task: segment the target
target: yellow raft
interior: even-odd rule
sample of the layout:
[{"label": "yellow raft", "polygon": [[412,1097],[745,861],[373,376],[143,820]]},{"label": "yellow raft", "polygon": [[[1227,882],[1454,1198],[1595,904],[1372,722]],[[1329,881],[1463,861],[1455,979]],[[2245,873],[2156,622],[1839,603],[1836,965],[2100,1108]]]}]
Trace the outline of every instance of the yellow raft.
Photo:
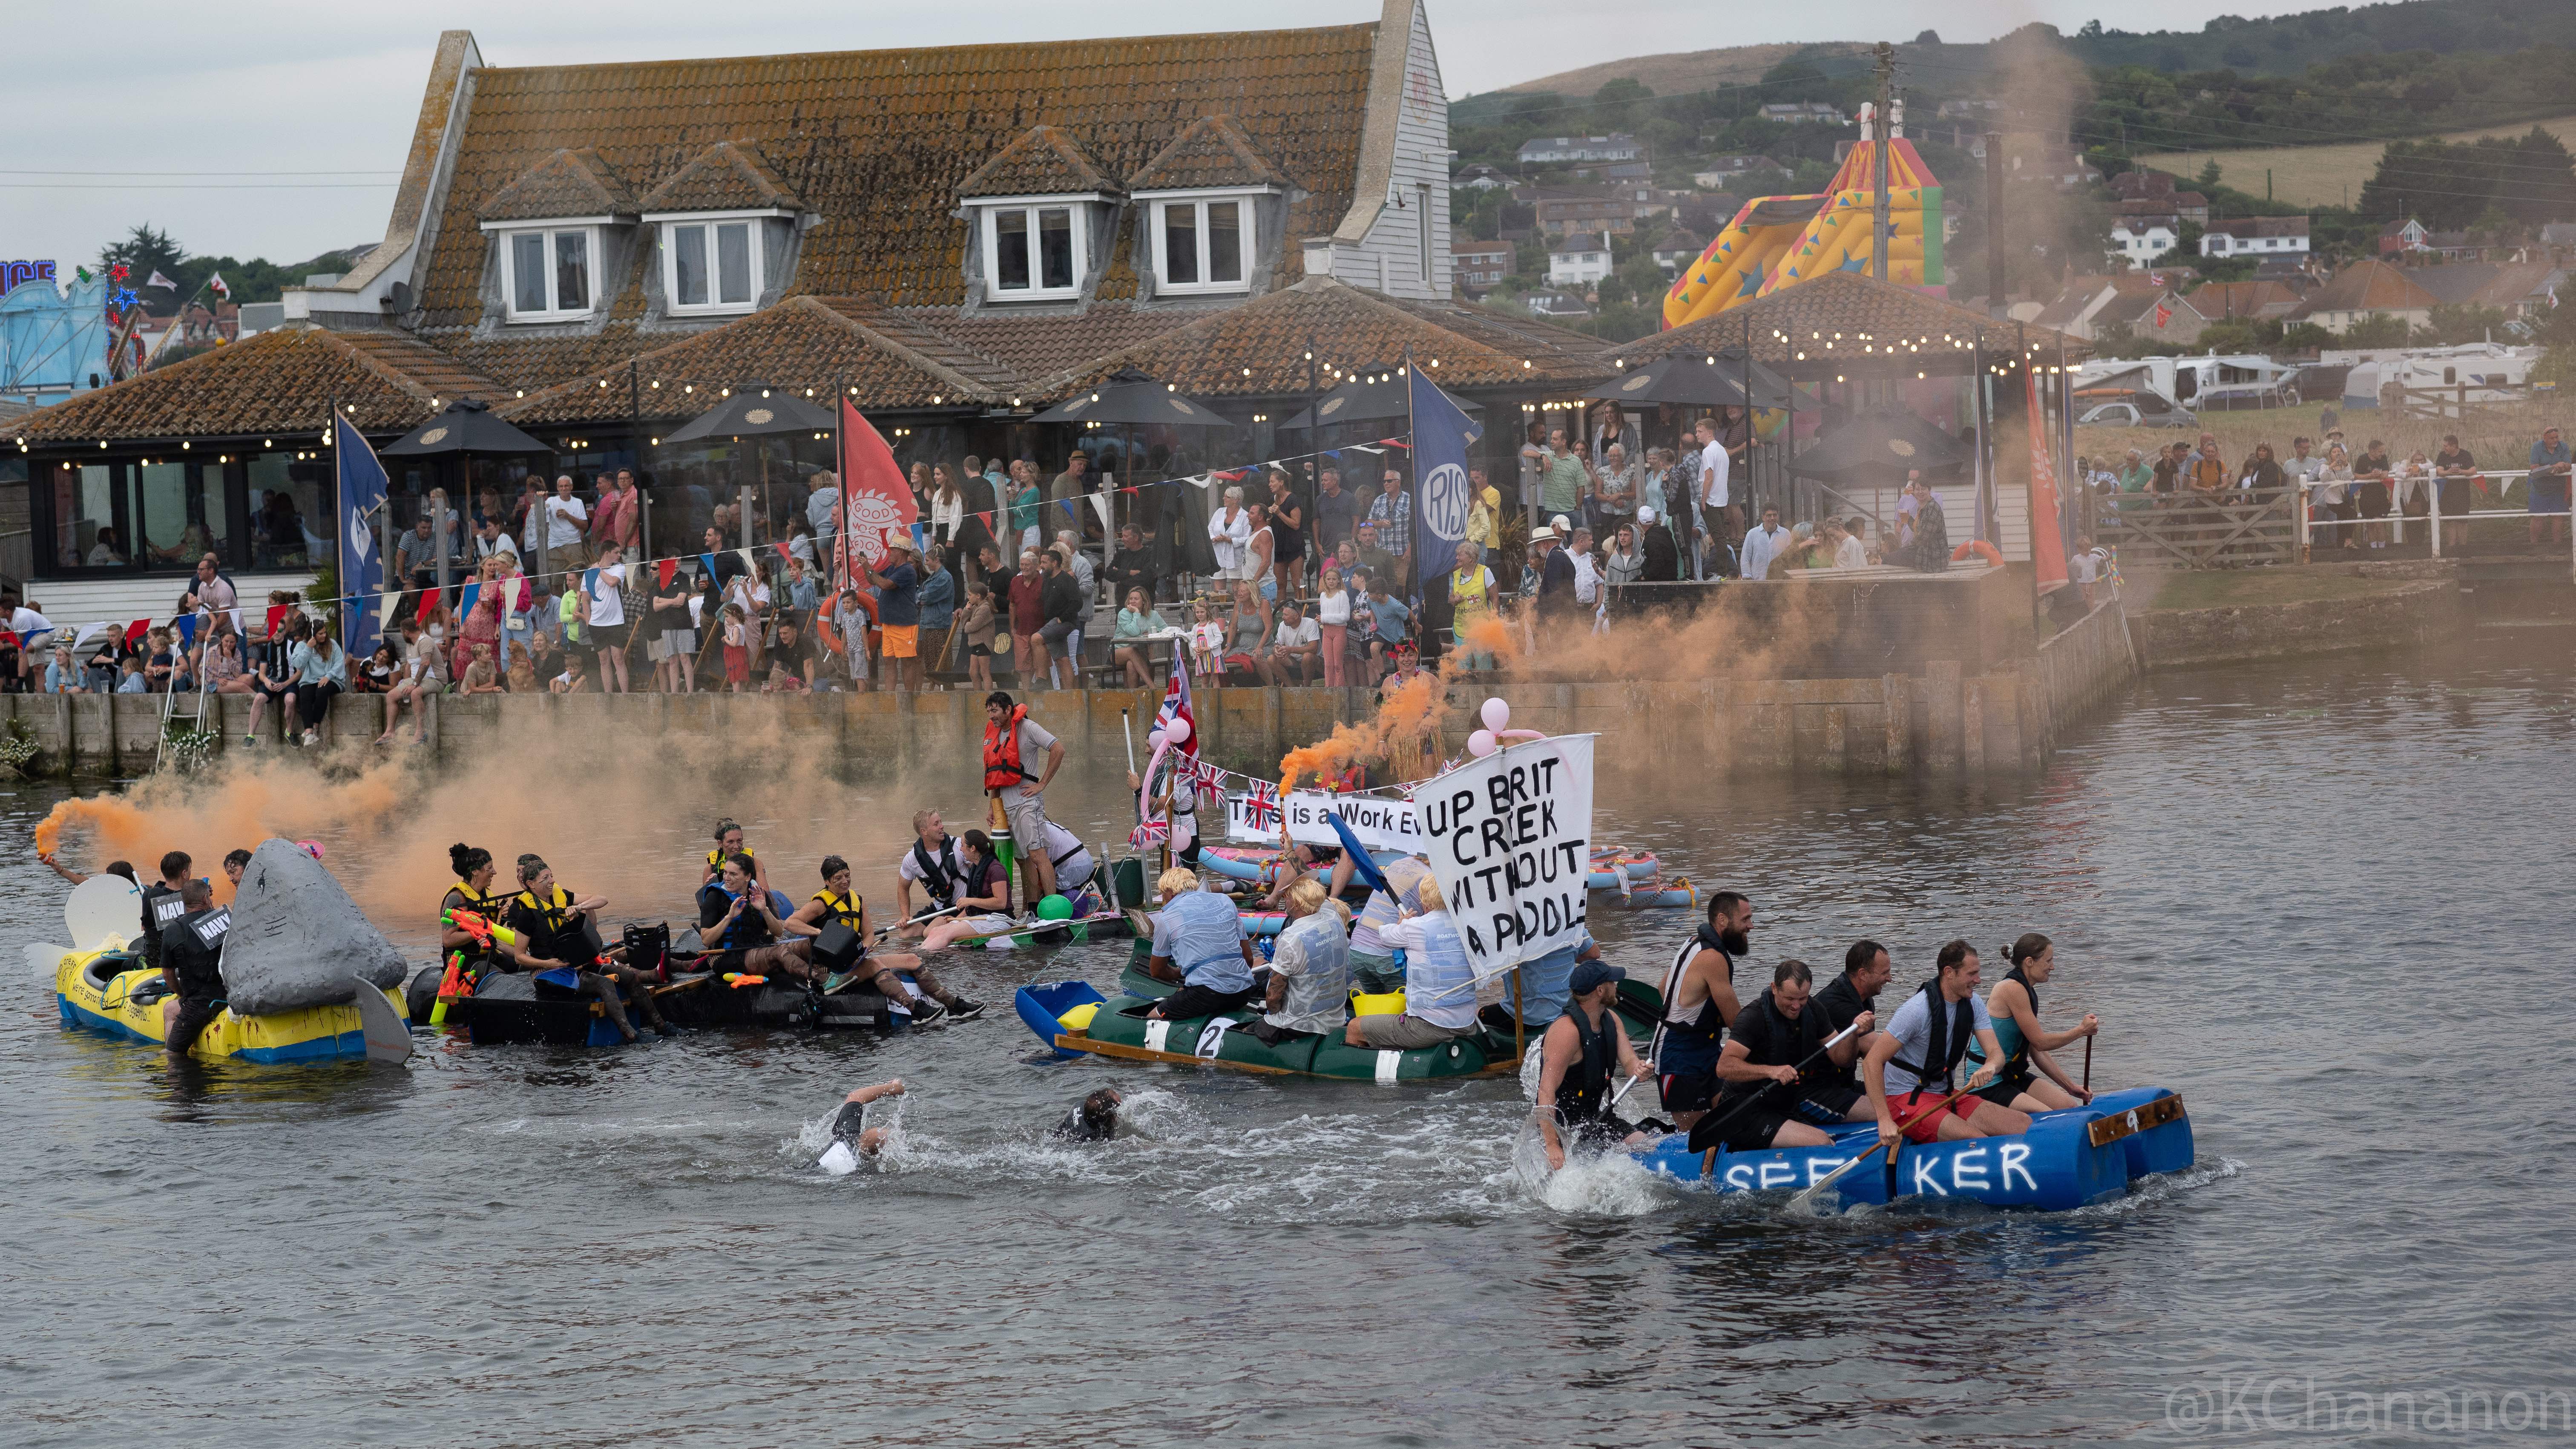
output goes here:
[{"label": "yellow raft", "polygon": [[[367,1051],[359,1007],[353,1002],[257,1016],[239,1016],[227,1008],[194,1040],[189,1055],[204,1060],[235,1060],[266,1064],[293,1064],[366,1059]],[[126,951],[77,951],[64,954],[56,966],[55,983],[62,1024],[94,1030],[159,1046],[165,1041],[165,997],[156,996],[161,976]],[[395,1013],[407,1019],[405,1002],[398,993],[383,992]]]}]

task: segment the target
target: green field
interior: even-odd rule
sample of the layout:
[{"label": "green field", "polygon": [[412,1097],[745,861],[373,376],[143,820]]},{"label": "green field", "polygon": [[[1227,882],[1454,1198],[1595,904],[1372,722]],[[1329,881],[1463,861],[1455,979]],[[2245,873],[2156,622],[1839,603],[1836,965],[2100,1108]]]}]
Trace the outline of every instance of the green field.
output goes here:
[{"label": "green field", "polygon": [[[2275,200],[2309,206],[2346,206],[2358,199],[2363,186],[2374,173],[2387,144],[2385,140],[2330,145],[2164,153],[2137,156],[2138,165],[2193,179],[2210,160],[2218,161],[2225,185],[2258,197],[2266,194],[2266,170],[2270,171],[2270,193]],[[2576,145],[2576,114],[2532,122],[2519,122],[2445,134],[2441,139],[2464,142],[2485,135],[2522,135],[2535,123],[2570,145]]]}]

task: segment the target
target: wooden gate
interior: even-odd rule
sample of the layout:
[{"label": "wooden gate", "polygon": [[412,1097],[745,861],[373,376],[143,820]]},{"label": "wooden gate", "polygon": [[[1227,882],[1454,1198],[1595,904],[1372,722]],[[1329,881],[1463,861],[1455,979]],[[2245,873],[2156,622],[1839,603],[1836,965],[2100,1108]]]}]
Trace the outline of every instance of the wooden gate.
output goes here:
[{"label": "wooden gate", "polygon": [[2283,489],[2259,494],[2232,491],[2214,494],[2119,495],[2124,506],[2103,512],[2101,541],[2118,546],[2121,568],[2230,568],[2296,562],[2297,539],[2294,490]]}]

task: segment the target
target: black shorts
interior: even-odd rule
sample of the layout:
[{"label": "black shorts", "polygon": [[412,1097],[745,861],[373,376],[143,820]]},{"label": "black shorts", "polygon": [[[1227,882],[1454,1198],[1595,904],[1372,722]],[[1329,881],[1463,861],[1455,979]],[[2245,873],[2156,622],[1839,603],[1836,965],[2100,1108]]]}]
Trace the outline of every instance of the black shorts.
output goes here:
[{"label": "black shorts", "polygon": [[2024,1067],[2018,1067],[2004,1073],[1994,1082],[1976,1092],[1977,1097],[2000,1106],[2010,1107],[2017,1096],[2030,1087],[2035,1080],[2035,1074]]},{"label": "black shorts", "polygon": [[178,998],[178,1009],[166,1039],[165,1046],[171,1052],[184,1054],[202,1032],[224,1009],[225,1003],[219,998],[182,996]]},{"label": "black shorts", "polygon": [[1719,1092],[1719,1082],[1712,1072],[1664,1075],[1658,1079],[1664,1110],[1669,1113],[1690,1112],[1705,1112],[1711,1108]]},{"label": "black shorts", "polygon": [[613,624],[591,624],[586,626],[589,637],[585,642],[587,647],[596,652],[622,648],[626,644],[628,636],[628,626],[623,623]]},{"label": "black shorts", "polygon": [[1583,1117],[1562,1124],[1562,1145],[1569,1148],[1579,1145],[1602,1149],[1619,1146],[1632,1129],[1627,1124],[1609,1116],[1606,1111],[1600,1115]]},{"label": "black shorts", "polygon": [[[1730,1153],[1769,1149],[1775,1135],[1790,1119],[1787,1114],[1774,1108],[1768,1098],[1749,1105],[1742,1105],[1743,1098],[1724,1103],[1719,1110],[1728,1114],[1720,1142]],[[1694,1135],[1693,1146],[1704,1150],[1708,1144]]]},{"label": "black shorts", "polygon": [[1848,1114],[1866,1095],[1859,1086],[1842,1083],[1825,1083],[1808,1088],[1793,1106],[1794,1115],[1811,1123],[1822,1126],[1838,1125],[1850,1120]]},{"label": "black shorts", "polygon": [[1258,986],[1235,992],[1220,992],[1202,986],[1185,985],[1159,1004],[1163,1018],[1169,1020],[1188,1020],[1202,1018],[1240,1009],[1249,1004],[1259,992]]},{"label": "black shorts", "polygon": [[988,644],[969,644],[967,651],[970,657],[991,657],[992,651]]}]

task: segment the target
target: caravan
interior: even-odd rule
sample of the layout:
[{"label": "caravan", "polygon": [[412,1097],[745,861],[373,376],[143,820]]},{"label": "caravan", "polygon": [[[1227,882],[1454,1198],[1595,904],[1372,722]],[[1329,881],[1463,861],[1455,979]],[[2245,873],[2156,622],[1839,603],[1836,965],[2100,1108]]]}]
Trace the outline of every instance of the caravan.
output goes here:
[{"label": "caravan", "polygon": [[2298,368],[2255,354],[2212,355],[2089,361],[2077,367],[2079,396],[2092,390],[2141,391],[2155,394],[2175,406],[2196,412],[2299,407]]},{"label": "caravan", "polygon": [[2401,405],[2406,391],[2448,391],[2437,399],[2417,400],[2475,404],[2517,400],[2522,396],[2543,349],[2535,346],[2514,347],[2493,343],[2476,343],[2445,347],[2324,352],[2320,358],[2320,366],[2349,366],[2341,392],[2341,403],[2347,410]]}]

